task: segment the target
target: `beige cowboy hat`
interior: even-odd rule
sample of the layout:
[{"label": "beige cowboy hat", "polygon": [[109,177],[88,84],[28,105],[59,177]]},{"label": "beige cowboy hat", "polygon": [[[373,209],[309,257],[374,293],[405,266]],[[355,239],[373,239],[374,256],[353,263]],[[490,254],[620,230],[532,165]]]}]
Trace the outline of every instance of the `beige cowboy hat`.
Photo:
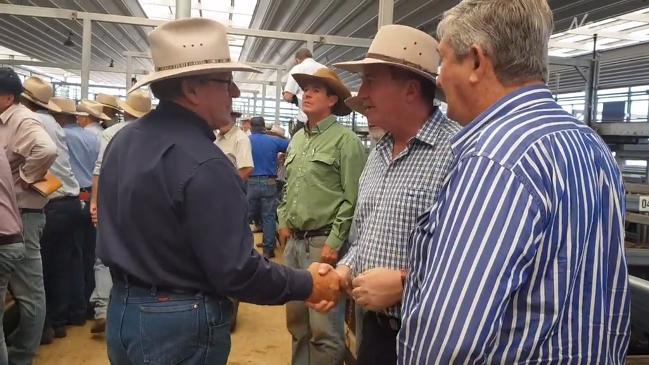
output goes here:
[{"label": "beige cowboy hat", "polygon": [[323,83],[333,91],[338,97],[338,103],[332,108],[332,113],[339,116],[347,115],[351,113],[351,109],[345,105],[344,101],[351,96],[351,93],[343,83],[334,71],[326,67],[317,70],[315,73],[311,74],[298,73],[291,75],[303,90],[310,82],[319,82]]},{"label": "beige cowboy hat", "polygon": [[363,115],[366,115],[366,108],[363,104],[362,99],[358,96],[353,96],[345,100],[345,104],[352,110]]},{"label": "beige cowboy hat", "polygon": [[76,105],[75,101],[70,99],[59,97],[53,97],[49,100],[57,105],[61,110],[60,114],[66,114],[78,116],[87,116],[89,113],[81,112],[76,111]]},{"label": "beige cowboy hat", "polygon": [[378,31],[364,60],[335,63],[334,66],[350,72],[361,73],[364,65],[383,64],[395,66],[415,73],[435,82],[440,59],[437,49],[438,43],[433,37],[422,31],[408,26],[394,24],[382,26]]},{"label": "beige cowboy hat", "polygon": [[95,97],[95,101],[101,104],[102,104],[102,106],[111,108],[119,111],[120,107],[118,102],[118,98],[112,95],[100,93],[98,93]]},{"label": "beige cowboy hat", "polygon": [[90,116],[105,121],[109,121],[112,119],[103,113],[103,105],[95,101],[83,99],[77,106],[77,111],[86,113]]},{"label": "beige cowboy hat", "polygon": [[22,96],[28,100],[53,112],[61,112],[60,107],[52,102],[51,99],[53,95],[53,88],[50,82],[44,80],[35,76],[33,76],[26,79],[23,84],[24,92],[23,90]]},{"label": "beige cowboy hat", "polygon": [[222,24],[213,20],[202,18],[185,18],[164,23],[152,31],[148,36],[152,58],[155,70],[142,78],[132,86],[129,92],[156,81],[177,77],[205,74],[209,73],[234,71],[261,72],[252,67],[232,60],[230,56],[227,34],[227,28]]},{"label": "beige cowboy hat", "polygon": [[118,100],[118,105],[124,112],[129,114],[137,118],[141,118],[152,110],[151,98],[147,92],[142,90],[136,90],[128,95],[126,101]]}]

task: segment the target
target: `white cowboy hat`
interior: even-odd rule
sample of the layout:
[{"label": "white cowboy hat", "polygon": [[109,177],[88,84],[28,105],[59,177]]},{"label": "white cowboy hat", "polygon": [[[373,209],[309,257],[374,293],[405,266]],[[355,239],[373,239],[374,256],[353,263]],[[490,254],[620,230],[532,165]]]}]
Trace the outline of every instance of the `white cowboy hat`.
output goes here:
[{"label": "white cowboy hat", "polygon": [[338,101],[332,109],[332,113],[339,116],[349,115],[352,111],[345,105],[344,101],[351,96],[351,92],[347,88],[340,79],[336,72],[326,67],[317,70],[315,73],[311,74],[298,73],[291,75],[303,90],[309,83],[314,81],[323,83],[331,89],[338,97]]},{"label": "white cowboy hat", "polygon": [[151,111],[151,99],[148,93],[142,90],[136,90],[128,95],[126,101],[118,100],[118,104],[121,109],[126,113],[138,118],[142,117]]},{"label": "white cowboy hat", "polygon": [[61,114],[66,114],[78,116],[87,116],[89,113],[81,112],[76,111],[76,105],[75,101],[70,99],[59,97],[53,97],[49,100],[57,105],[61,110]]},{"label": "white cowboy hat", "polygon": [[120,107],[118,103],[118,98],[112,95],[100,93],[98,93],[95,97],[95,101],[101,104],[105,107],[108,107],[119,111]]},{"label": "white cowboy hat", "polygon": [[395,66],[415,73],[435,82],[440,59],[437,49],[438,43],[434,38],[426,33],[412,27],[392,24],[383,26],[378,30],[365,58],[361,60],[337,63],[333,66],[355,73],[362,72],[364,65],[383,64]]},{"label": "white cowboy hat", "polygon": [[50,82],[44,80],[35,76],[33,76],[26,79],[23,84],[24,92],[23,90],[22,96],[32,102],[53,112],[61,112],[60,107],[55,104],[50,100],[53,95],[53,88]]},{"label": "white cowboy hat", "polygon": [[203,18],[185,18],[165,23],[153,30],[148,37],[155,71],[142,78],[132,86],[129,92],[156,81],[177,77],[205,74],[209,73],[234,71],[261,72],[245,64],[233,61],[230,56],[226,26],[216,21]]},{"label": "white cowboy hat", "polygon": [[103,105],[95,101],[83,99],[77,106],[77,111],[86,113],[90,116],[105,121],[109,121],[112,119],[103,113]]}]

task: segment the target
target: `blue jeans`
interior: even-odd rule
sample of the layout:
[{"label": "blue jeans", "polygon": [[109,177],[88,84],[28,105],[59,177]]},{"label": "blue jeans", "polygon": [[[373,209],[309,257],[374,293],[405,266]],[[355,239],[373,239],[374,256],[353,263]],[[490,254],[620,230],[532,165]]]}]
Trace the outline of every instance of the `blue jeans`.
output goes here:
[{"label": "blue jeans", "polygon": [[[75,235],[75,248],[73,254],[72,265],[74,268],[71,280],[72,284],[72,288],[70,300],[70,312],[71,320],[80,320],[81,313],[85,319],[89,310],[89,305],[91,296],[95,287],[95,275],[94,271],[96,230],[91,220],[89,208],[89,202],[82,202],[81,220],[76,228]],[[104,308],[104,316],[101,318],[105,318],[105,305]]]},{"label": "blue jeans", "polygon": [[8,364],[8,355],[4,335],[4,331],[2,326],[3,322],[5,297],[9,281],[14,271],[16,265],[20,263],[24,259],[25,247],[23,243],[17,243],[0,246],[0,364]]},{"label": "blue jeans", "polygon": [[45,223],[45,215],[41,213],[22,213],[22,217],[25,252],[23,260],[16,265],[14,273],[9,282],[9,286],[20,312],[20,320],[17,328],[10,336],[11,345],[8,349],[9,363],[13,365],[31,364],[40,344],[46,313],[45,296],[40,246],[40,240]]},{"label": "blue jeans", "polygon": [[136,365],[143,364],[170,365],[174,364],[195,365],[215,365],[226,364],[230,350],[230,325],[232,314],[232,302],[226,298],[218,299],[200,294],[178,294],[166,292],[156,292],[152,289],[131,286],[116,279],[112,288],[110,302],[108,307],[107,332],[108,356],[112,365]]},{"label": "blue jeans", "polygon": [[277,193],[276,180],[273,178],[252,176],[248,181],[248,186],[247,195],[249,206],[249,220],[252,221],[257,211],[261,213],[263,232],[263,246],[264,252],[270,252],[274,250],[276,238],[277,200]]}]

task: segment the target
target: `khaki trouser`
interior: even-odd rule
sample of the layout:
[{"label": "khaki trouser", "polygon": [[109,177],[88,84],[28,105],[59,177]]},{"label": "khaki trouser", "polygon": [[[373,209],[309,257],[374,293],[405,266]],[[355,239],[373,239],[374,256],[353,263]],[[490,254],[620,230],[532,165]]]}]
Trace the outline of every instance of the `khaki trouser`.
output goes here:
[{"label": "khaki trouser", "polygon": [[[287,327],[292,336],[292,365],[338,365],[343,363],[345,353],[344,326],[344,317],[345,303],[342,299],[338,305],[325,315],[310,309],[301,301],[294,301],[286,304],[287,316]],[[307,269],[310,264],[319,261],[326,236],[312,237],[301,240],[290,237],[284,252],[285,264],[294,268]]]}]

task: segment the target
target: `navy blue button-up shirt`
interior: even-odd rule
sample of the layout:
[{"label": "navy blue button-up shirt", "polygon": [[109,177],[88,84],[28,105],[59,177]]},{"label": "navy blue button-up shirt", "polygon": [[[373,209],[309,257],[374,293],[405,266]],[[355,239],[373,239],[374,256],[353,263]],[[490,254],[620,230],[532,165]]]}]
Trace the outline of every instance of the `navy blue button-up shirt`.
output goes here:
[{"label": "navy blue button-up shirt", "polygon": [[260,256],[253,248],[253,237],[248,227],[246,195],[243,184],[229,160],[213,143],[214,133],[200,117],[172,102],[161,102],[157,109],[140,120],[124,128],[111,142],[107,149],[100,176],[98,242],[97,255],[106,265],[117,268],[152,285],[182,289],[193,289],[261,304],[277,304],[292,300],[304,300],[311,294],[312,282],[309,272],[275,264]]},{"label": "navy blue button-up shirt", "polygon": [[254,170],[251,176],[277,176],[277,155],[281,152],[286,152],[290,141],[261,133],[254,132],[250,137],[254,166]]}]

